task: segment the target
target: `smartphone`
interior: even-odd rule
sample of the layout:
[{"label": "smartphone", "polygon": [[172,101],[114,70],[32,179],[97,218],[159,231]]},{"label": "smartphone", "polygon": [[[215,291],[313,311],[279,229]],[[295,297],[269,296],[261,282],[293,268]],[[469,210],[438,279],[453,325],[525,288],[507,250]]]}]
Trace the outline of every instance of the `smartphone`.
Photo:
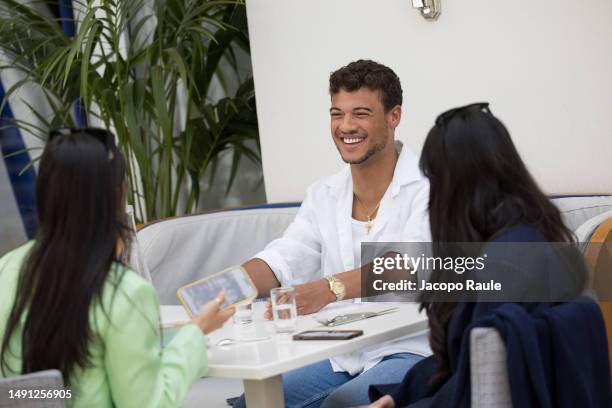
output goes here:
[{"label": "smartphone", "polygon": [[309,330],[294,335],[292,340],[346,340],[354,338],[363,335],[363,330]]},{"label": "smartphone", "polygon": [[202,306],[215,298],[222,288],[225,290],[225,300],[220,308],[225,308],[252,302],[257,297],[257,289],[246,271],[241,266],[237,265],[194,282],[178,289],[177,296],[190,317],[198,314]]}]

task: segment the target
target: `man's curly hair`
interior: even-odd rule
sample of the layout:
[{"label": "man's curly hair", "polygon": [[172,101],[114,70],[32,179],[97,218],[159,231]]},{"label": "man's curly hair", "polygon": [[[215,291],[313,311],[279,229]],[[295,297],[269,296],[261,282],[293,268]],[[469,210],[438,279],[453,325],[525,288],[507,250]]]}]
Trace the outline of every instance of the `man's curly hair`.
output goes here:
[{"label": "man's curly hair", "polygon": [[381,101],[386,113],[395,106],[402,104],[402,91],[400,81],[397,75],[389,68],[376,62],[369,60],[357,60],[331,73],[329,81],[329,91],[331,96],[342,90],[352,92],[364,87],[366,87],[374,91],[379,90],[381,95]]}]

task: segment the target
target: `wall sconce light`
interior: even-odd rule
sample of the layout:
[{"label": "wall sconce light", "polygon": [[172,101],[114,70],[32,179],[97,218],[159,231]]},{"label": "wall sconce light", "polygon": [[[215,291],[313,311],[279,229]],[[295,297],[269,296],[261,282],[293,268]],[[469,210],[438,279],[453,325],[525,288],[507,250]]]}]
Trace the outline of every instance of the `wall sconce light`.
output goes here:
[{"label": "wall sconce light", "polygon": [[433,21],[437,20],[437,19],[441,13],[441,0],[412,0],[412,4],[413,8],[419,9],[422,15],[426,20]]}]

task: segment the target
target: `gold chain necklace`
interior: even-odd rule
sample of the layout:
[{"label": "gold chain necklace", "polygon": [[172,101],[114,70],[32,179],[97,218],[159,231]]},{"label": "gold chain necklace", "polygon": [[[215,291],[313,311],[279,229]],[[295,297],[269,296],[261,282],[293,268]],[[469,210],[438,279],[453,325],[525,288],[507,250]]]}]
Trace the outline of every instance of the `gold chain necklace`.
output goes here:
[{"label": "gold chain necklace", "polygon": [[[357,201],[366,212],[366,214],[367,222],[365,227],[367,231],[368,236],[373,227],[373,223],[372,216],[379,208],[381,204],[382,200],[382,197],[379,201],[375,208],[368,214],[367,215],[367,210],[365,206],[361,201],[358,196],[354,193],[354,197],[355,197]],[[384,194],[383,197],[384,199]]]}]

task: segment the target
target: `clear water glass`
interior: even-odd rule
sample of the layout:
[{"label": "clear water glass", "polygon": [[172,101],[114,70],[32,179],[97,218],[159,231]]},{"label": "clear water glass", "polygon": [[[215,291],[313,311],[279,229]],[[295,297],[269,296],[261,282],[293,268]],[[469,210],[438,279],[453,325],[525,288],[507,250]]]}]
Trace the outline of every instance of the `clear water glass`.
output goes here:
[{"label": "clear water glass", "polygon": [[277,334],[278,333],[290,333],[295,331],[297,323],[297,312],[295,298],[295,289],[292,287],[280,287],[271,290],[271,298],[273,319]]},{"label": "clear water glass", "polygon": [[235,313],[233,316],[233,320],[234,324],[245,325],[249,324],[253,322],[253,310],[252,303],[247,303],[249,304],[245,304],[237,306]]}]

